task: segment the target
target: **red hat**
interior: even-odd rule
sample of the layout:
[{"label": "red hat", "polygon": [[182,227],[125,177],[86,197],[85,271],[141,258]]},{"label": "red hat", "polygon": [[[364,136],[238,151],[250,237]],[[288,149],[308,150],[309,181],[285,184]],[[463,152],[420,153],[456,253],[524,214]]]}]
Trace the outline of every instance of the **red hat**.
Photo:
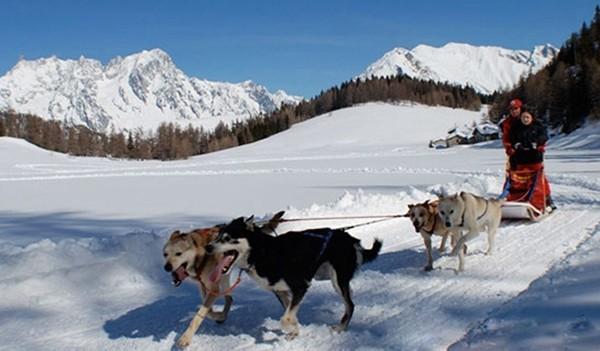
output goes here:
[{"label": "red hat", "polygon": [[513,108],[521,108],[523,105],[522,101],[519,99],[517,98],[510,101],[510,107]]}]

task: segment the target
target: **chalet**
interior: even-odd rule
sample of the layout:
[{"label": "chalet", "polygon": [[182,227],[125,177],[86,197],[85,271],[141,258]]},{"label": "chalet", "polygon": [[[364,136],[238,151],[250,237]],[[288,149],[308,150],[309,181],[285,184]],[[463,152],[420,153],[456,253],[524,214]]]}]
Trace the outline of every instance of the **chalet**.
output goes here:
[{"label": "chalet", "polygon": [[499,135],[500,131],[498,126],[494,124],[487,122],[479,124],[474,128],[473,133],[473,143],[499,139]]},{"label": "chalet", "polygon": [[436,148],[444,148],[462,144],[471,144],[491,140],[498,139],[500,131],[498,126],[489,122],[484,122],[479,124],[473,123],[472,126],[465,125],[461,127],[454,127],[448,130],[446,137],[430,140],[429,147]]},{"label": "chalet", "polygon": [[442,148],[447,148],[448,146],[447,140],[443,138],[439,138],[430,141],[429,146],[431,148],[439,149]]}]

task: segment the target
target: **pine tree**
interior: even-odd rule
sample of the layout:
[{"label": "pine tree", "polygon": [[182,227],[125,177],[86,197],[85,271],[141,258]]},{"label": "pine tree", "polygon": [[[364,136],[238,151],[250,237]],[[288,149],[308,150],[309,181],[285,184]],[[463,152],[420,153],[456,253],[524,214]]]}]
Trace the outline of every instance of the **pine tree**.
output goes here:
[{"label": "pine tree", "polygon": [[127,147],[127,154],[131,159],[135,153],[135,146],[132,134],[131,132],[128,132]]}]

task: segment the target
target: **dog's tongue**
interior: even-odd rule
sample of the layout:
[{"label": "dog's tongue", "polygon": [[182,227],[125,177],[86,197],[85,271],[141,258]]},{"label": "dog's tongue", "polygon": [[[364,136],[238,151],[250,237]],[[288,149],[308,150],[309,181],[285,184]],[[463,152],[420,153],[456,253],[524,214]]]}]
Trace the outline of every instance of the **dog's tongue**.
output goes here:
[{"label": "dog's tongue", "polygon": [[183,281],[188,275],[187,271],[186,270],[183,266],[183,265],[174,271],[174,273],[176,277],[179,282]]},{"label": "dog's tongue", "polygon": [[218,264],[211,273],[209,277],[209,280],[214,283],[219,281],[221,278],[223,270],[227,265],[231,264],[232,261],[234,257],[233,255],[226,255],[220,260]]}]

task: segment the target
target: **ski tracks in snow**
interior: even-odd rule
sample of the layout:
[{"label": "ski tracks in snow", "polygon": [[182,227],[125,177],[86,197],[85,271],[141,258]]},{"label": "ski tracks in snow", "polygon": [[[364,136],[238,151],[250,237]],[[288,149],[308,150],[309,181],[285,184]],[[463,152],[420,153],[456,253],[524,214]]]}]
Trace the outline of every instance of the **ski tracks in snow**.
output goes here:
[{"label": "ski tracks in snow", "polygon": [[[366,349],[407,350],[431,350],[444,349],[460,338],[494,311],[527,289],[530,283],[544,274],[567,255],[574,251],[578,244],[588,238],[600,220],[599,209],[581,210],[561,209],[541,222],[503,225],[497,235],[496,250],[492,256],[483,255],[487,242],[485,233],[470,242],[465,271],[456,275],[457,258],[445,256],[438,258],[434,263],[435,270],[428,273],[421,271],[420,267],[425,261],[424,254],[419,252],[417,267],[414,258],[403,258],[402,250],[383,254],[382,260],[373,263],[352,282],[357,308],[347,336],[338,336],[355,340]],[[322,337],[311,333],[300,338],[308,338],[303,345],[288,345],[294,349],[319,349],[336,350],[350,345],[343,342],[331,346],[331,336]],[[336,296],[332,295],[336,310],[341,311],[342,307]]]}]

